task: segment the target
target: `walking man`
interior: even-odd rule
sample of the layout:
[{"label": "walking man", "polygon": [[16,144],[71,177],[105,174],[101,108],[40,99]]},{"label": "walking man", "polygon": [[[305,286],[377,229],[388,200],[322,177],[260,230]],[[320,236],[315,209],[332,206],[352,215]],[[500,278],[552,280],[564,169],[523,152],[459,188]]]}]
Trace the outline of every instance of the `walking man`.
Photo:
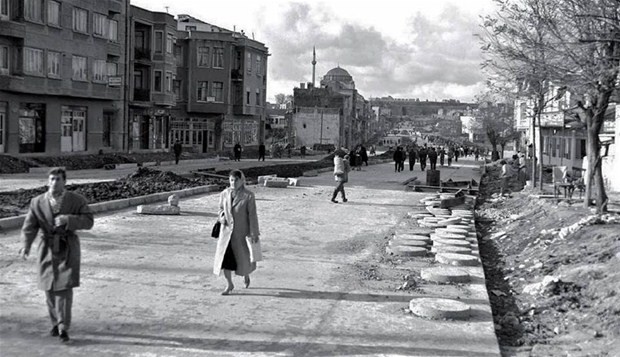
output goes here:
[{"label": "walking man", "polygon": [[264,143],[261,142],[259,146],[258,151],[259,156],[258,157],[258,161],[261,161],[261,157],[263,162],[264,160],[265,162],[265,157],[266,149]]},{"label": "walking man", "polygon": [[436,170],[437,158],[438,156],[436,151],[434,147],[431,147],[429,153],[428,152],[428,156],[430,163],[430,169],[432,170]]},{"label": "walking man", "polygon": [[48,191],[32,199],[29,210],[23,224],[21,236],[23,244],[20,254],[23,259],[27,259],[32,245],[39,232],[40,242],[38,249],[39,279],[38,287],[45,291],[48,311],[52,326],[50,333],[53,336],[59,336],[61,342],[68,342],[73,298],[73,288],[78,287],[80,282],[80,243],[75,231],[82,229],[87,230],[93,226],[94,218],[84,197],[76,193],[65,190],[66,178],[65,169],[55,168],[48,172]]},{"label": "walking man", "polygon": [[234,145],[234,160],[236,161],[240,161],[242,149],[241,145],[239,143],[236,143],[235,147]]},{"label": "walking man", "polygon": [[177,166],[182,152],[182,145],[179,140],[176,140],[173,146],[173,149],[175,157],[175,163]]},{"label": "walking man", "polygon": [[416,147],[413,145],[412,145],[409,150],[408,154],[409,164],[410,171],[413,171],[417,155],[416,152]]},{"label": "walking man", "polygon": [[423,171],[425,170],[426,166],[427,155],[427,151],[426,147],[422,147],[418,152],[421,169]]}]

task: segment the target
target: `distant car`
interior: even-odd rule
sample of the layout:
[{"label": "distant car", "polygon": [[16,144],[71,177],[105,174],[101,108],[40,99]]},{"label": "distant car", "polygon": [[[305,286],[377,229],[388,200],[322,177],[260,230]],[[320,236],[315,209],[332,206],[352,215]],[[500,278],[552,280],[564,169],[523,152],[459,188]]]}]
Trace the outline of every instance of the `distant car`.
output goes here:
[{"label": "distant car", "polygon": [[334,144],[314,144],[312,148],[312,150],[317,151],[326,151],[329,153],[333,152],[336,148]]}]

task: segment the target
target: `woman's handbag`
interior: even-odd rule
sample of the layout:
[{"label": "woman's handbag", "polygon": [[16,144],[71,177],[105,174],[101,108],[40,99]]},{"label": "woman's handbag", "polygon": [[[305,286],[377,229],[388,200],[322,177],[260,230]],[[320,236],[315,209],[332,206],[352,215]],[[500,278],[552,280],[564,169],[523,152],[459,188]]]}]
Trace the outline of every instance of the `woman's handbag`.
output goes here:
[{"label": "woman's handbag", "polygon": [[252,240],[250,237],[246,237],[246,241],[248,246],[248,248],[250,255],[250,261],[253,262],[257,262],[263,260],[261,247],[260,245],[260,241],[252,242]]},{"label": "woman's handbag", "polygon": [[219,238],[220,231],[221,225],[220,221],[218,219],[214,225],[212,229],[211,236],[213,238]]}]

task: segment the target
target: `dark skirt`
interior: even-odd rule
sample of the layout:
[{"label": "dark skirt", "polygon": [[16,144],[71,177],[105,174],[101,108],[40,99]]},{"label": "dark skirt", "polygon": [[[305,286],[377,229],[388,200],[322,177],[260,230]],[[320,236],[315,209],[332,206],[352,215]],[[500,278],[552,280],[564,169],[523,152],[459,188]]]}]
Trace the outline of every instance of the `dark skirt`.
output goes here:
[{"label": "dark skirt", "polygon": [[232,249],[232,245],[229,243],[225,253],[221,268],[227,270],[236,271],[237,267],[237,265],[233,250]]}]

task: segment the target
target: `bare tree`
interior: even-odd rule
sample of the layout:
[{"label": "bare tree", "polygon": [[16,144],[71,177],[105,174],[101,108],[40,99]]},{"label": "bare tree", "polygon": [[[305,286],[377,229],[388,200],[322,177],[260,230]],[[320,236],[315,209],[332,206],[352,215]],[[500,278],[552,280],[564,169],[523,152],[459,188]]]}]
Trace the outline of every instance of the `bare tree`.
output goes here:
[{"label": "bare tree", "polygon": [[585,207],[589,207],[595,188],[597,212],[601,213],[607,210],[607,199],[602,172],[601,147],[599,136],[611,97],[618,88],[618,78],[620,67],[620,2],[616,0],[563,0],[553,9],[546,9],[546,13],[553,11],[560,13],[563,20],[549,23],[549,28],[554,38],[553,49],[564,57],[564,61],[557,64],[556,72],[565,74],[560,78],[571,93],[578,98],[577,105],[573,110],[577,117],[587,126],[587,148],[588,172],[586,182]]}]

